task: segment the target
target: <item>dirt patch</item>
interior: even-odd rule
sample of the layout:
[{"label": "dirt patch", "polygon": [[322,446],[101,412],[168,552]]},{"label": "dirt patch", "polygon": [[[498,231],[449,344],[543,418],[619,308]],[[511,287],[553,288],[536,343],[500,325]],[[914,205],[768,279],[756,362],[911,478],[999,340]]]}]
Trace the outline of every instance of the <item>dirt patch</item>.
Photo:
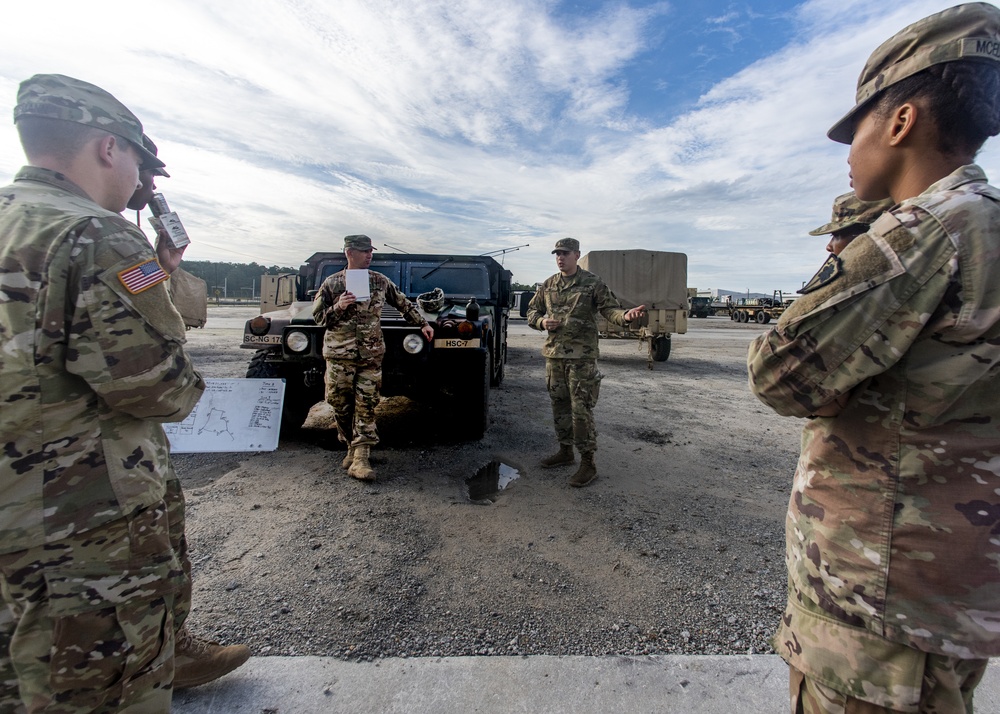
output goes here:
[{"label": "dirt patch", "polygon": [[[648,370],[645,349],[630,340],[601,341],[603,379],[597,412],[599,480],[585,490],[567,486],[573,467],[539,470],[537,460],[555,449],[539,334],[513,322],[505,385],[491,393],[491,422],[484,440],[466,443],[452,437],[448,413],[401,398],[383,400],[378,413],[382,444],[373,452],[378,481],[371,485],[349,479],[339,467],[343,452],[330,429],[329,409],[317,405],[301,436],[266,454],[176,455],[175,464],[188,496],[188,534],[195,568],[193,630],[224,642],[248,642],[257,654],[312,654],[364,659],[416,655],[726,653],[766,652],[784,602],[783,516],[798,448],[798,422],[774,416],[746,390],[745,347],[763,327],[712,318],[691,321],[689,334],[675,336],[670,360]],[[241,377],[251,352],[237,349],[241,332],[230,310],[212,308],[208,328],[189,332],[189,351],[208,377]],[[470,502],[468,479],[493,460],[516,467],[519,475],[488,504]]]}]

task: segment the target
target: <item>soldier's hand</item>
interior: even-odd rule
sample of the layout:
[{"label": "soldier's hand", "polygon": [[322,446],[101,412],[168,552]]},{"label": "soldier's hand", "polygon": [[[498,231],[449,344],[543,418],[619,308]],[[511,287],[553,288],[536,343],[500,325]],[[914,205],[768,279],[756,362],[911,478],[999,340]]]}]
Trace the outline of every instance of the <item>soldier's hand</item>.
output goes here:
[{"label": "soldier's hand", "polygon": [[339,309],[344,310],[352,304],[356,303],[356,296],[349,291],[346,291],[341,294],[337,301],[337,305]]},{"label": "soldier's hand", "polygon": [[542,321],[542,325],[545,330],[550,331],[554,331],[558,329],[561,324],[561,321],[553,318],[544,318]]},{"label": "soldier's hand", "polygon": [[624,318],[626,322],[631,322],[639,318],[646,313],[646,309],[644,305],[640,305],[629,310],[625,312]]},{"label": "soldier's hand", "polygon": [[162,230],[157,232],[157,237],[155,247],[159,264],[167,274],[171,274],[180,266],[186,246],[179,248],[174,248],[168,238],[167,232]]},{"label": "soldier's hand", "polygon": [[825,417],[830,417],[837,416],[843,410],[850,398],[850,393],[843,393],[834,400],[816,409],[812,416]]},{"label": "soldier's hand", "polygon": [[425,339],[429,342],[433,339],[434,330],[430,324],[425,324],[421,327],[421,331]]}]

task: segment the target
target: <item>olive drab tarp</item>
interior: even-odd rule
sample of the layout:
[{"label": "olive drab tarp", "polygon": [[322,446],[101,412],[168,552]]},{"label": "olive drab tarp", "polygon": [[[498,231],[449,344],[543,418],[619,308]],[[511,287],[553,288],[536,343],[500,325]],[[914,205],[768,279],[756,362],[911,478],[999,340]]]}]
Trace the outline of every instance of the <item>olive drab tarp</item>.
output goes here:
[{"label": "olive drab tarp", "polygon": [[625,308],[644,305],[651,310],[687,310],[687,255],[682,253],[632,249],[626,250],[592,251],[581,257],[579,266],[601,277],[605,283],[615,294]]}]

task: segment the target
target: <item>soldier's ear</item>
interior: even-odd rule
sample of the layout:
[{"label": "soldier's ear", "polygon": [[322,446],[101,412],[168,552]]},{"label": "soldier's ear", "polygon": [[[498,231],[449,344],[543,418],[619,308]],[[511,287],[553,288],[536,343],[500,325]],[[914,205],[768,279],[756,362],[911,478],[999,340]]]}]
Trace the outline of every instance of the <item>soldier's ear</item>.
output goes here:
[{"label": "soldier's ear", "polygon": [[898,146],[913,132],[917,122],[922,116],[916,104],[911,102],[906,102],[896,108],[890,116],[887,126],[889,146]]}]

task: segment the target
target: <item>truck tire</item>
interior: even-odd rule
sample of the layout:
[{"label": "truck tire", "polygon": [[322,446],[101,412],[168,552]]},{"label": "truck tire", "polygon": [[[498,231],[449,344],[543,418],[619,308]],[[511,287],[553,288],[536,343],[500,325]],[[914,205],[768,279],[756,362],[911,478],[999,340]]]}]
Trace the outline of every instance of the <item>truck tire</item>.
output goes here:
[{"label": "truck tire", "polygon": [[294,433],[301,428],[311,408],[322,396],[316,398],[316,393],[305,386],[301,374],[292,375],[265,360],[270,350],[258,350],[251,359],[245,376],[250,379],[285,379],[285,389],[281,421],[281,434],[286,436]]},{"label": "truck tire", "polygon": [[767,324],[770,320],[769,314],[763,311],[759,311],[756,316],[756,322],[760,324]]},{"label": "truck tire", "polygon": [[739,316],[738,311],[733,310],[730,314],[730,318],[732,322],[733,320],[734,322],[739,320]]},{"label": "truck tire", "polygon": [[493,338],[492,334],[489,339],[489,343],[491,347],[489,351],[490,371],[490,387],[499,387],[503,380],[505,375],[504,354],[504,346],[499,346],[500,353],[497,357],[497,351],[494,347]]},{"label": "truck tire", "polygon": [[651,356],[654,361],[663,362],[667,360],[670,354],[671,348],[671,340],[670,335],[662,335],[652,338],[650,345],[650,352]]},{"label": "truck tire", "polygon": [[458,418],[457,429],[462,435],[471,440],[478,440],[483,438],[488,425],[488,418],[489,396],[491,377],[490,373],[491,361],[489,352],[483,351],[477,365],[471,365],[468,374],[468,390],[460,390],[458,398],[460,402],[455,410],[455,414]]}]

